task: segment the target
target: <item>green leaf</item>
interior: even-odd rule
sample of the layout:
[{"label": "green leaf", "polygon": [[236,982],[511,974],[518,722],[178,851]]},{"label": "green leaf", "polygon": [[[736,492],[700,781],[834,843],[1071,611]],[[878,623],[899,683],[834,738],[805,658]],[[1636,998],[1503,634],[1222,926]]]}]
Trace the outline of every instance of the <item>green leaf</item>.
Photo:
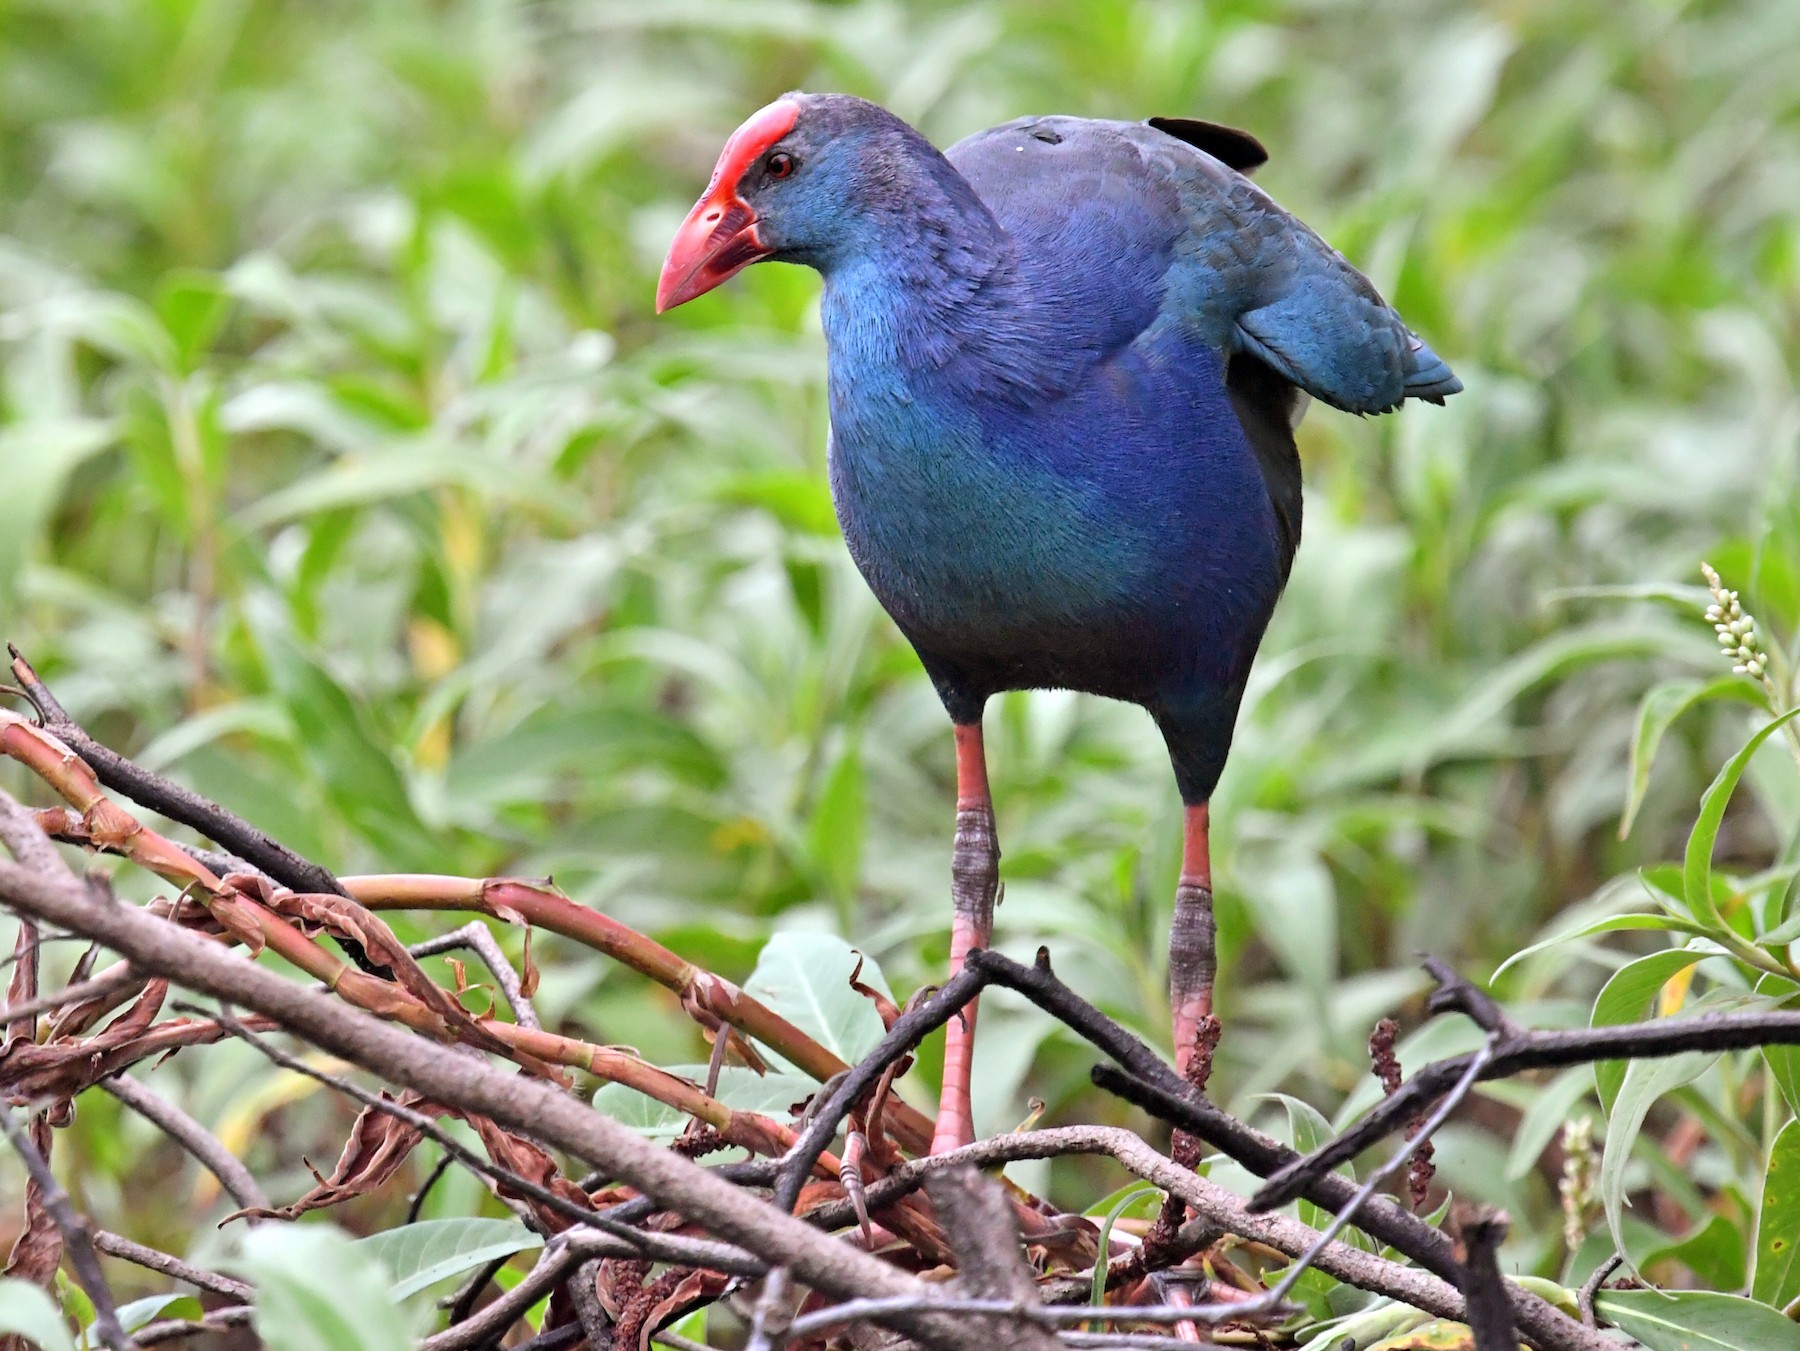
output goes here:
[{"label": "green leaf", "polygon": [[[1590,1027],[1610,1026],[1639,1021],[1646,1017],[1659,991],[1672,977],[1711,954],[1698,950],[1685,948],[1654,953],[1627,964],[1610,977],[1597,996],[1590,1019]],[[1603,1110],[1610,1116],[1629,1062],[1613,1060],[1594,1063],[1593,1072]]]},{"label": "green leaf", "polygon": [[851,975],[862,960],[861,982],[887,994],[887,985],[877,966],[835,935],[794,931],[777,933],[766,944],[744,988],[851,1065],[868,1055],[886,1031],[873,1003],[850,986]]},{"label": "green leaf", "polygon": [[418,1221],[363,1238],[354,1245],[380,1261],[394,1279],[389,1294],[399,1301],[445,1278],[476,1267],[494,1259],[543,1246],[544,1239],[515,1220],[469,1217]]},{"label": "green leaf", "polygon": [[1747,1264],[1746,1246],[1743,1231],[1725,1215],[1715,1214],[1679,1241],[1656,1248],[1642,1255],[1640,1265],[1647,1269],[1659,1261],[1672,1260],[1685,1265],[1704,1287],[1718,1289],[1741,1289],[1745,1284]]},{"label": "green leaf", "polygon": [[[1288,1125],[1288,1145],[1301,1154],[1310,1154],[1333,1137],[1334,1133],[1327,1119],[1309,1104],[1287,1094],[1273,1093],[1262,1096],[1280,1104],[1286,1112]],[[1317,1228],[1330,1222],[1330,1215],[1311,1203],[1302,1201],[1297,1210],[1302,1222]],[[1335,1170],[1347,1176],[1355,1175],[1348,1164]]]},{"label": "green leaf", "polygon": [[1664,1095],[1698,1078],[1719,1058],[1716,1053],[1694,1052],[1656,1060],[1629,1061],[1609,1117],[1599,1178],[1599,1190],[1617,1251],[1627,1251],[1622,1229],[1626,1173],[1633,1148],[1651,1107]]},{"label": "green leaf", "polygon": [[268,1351],[393,1351],[411,1344],[411,1328],[391,1290],[392,1281],[384,1265],[334,1227],[320,1224],[262,1225],[243,1234],[241,1255],[233,1264],[257,1286],[252,1323]]},{"label": "green leaf", "polygon": [[1738,1296],[1708,1291],[1604,1290],[1597,1295],[1595,1308],[1602,1318],[1653,1351],[1800,1351],[1800,1326],[1769,1306]]},{"label": "green leaf", "polygon": [[28,1281],[11,1277],[0,1277],[0,1332],[18,1334],[31,1340],[43,1351],[74,1351],[74,1343],[56,1304],[42,1288]]},{"label": "green leaf", "polygon": [[[203,1311],[197,1299],[175,1293],[165,1293],[134,1300],[118,1307],[116,1311],[120,1326],[128,1333],[135,1332],[153,1321],[168,1317],[200,1317]],[[190,1306],[177,1310],[176,1305]]]},{"label": "green leaf", "polygon": [[1790,1120],[1778,1133],[1768,1155],[1758,1220],[1751,1294],[1755,1299],[1782,1309],[1800,1295],[1800,1120]]},{"label": "green leaf", "polygon": [[1635,931],[1667,931],[1689,933],[1699,933],[1699,926],[1683,919],[1657,914],[1632,913],[1607,916],[1578,926],[1533,944],[1507,958],[1494,972],[1489,983],[1516,964],[1537,953],[1569,942],[1610,932]]},{"label": "green leaf", "polygon": [[1761,688],[1742,676],[1730,675],[1707,681],[1684,679],[1661,682],[1647,691],[1640,703],[1637,726],[1631,749],[1627,798],[1618,833],[1621,840],[1628,836],[1646,793],[1655,754],[1666,732],[1683,714],[1701,703],[1732,698],[1767,708],[1767,701]]},{"label": "green leaf", "polygon": [[1712,895],[1711,860],[1723,816],[1738,783],[1753,757],[1767,739],[1800,712],[1794,708],[1772,720],[1753,734],[1720,771],[1703,796],[1698,818],[1688,840],[1683,866],[1683,895],[1691,914],[1704,924],[1719,926],[1723,924]]},{"label": "green leaf", "polygon": [[[1152,1184],[1141,1183],[1126,1187],[1121,1193],[1115,1193],[1116,1198],[1106,1211],[1100,1225],[1097,1250],[1103,1254],[1109,1251],[1110,1234],[1117,1220],[1134,1208],[1142,1209],[1152,1202],[1160,1210],[1162,1192]],[[1106,1262],[1095,1262],[1089,1302],[1096,1307],[1105,1304],[1107,1267]]]},{"label": "green leaf", "polygon": [[[1800,1045],[1766,1045],[1759,1050],[1790,1110],[1800,1113]],[[1757,994],[1770,996],[1777,1000],[1776,1008],[1793,1008],[1795,995],[1800,992],[1800,986],[1770,973],[1759,978],[1755,988]]]}]

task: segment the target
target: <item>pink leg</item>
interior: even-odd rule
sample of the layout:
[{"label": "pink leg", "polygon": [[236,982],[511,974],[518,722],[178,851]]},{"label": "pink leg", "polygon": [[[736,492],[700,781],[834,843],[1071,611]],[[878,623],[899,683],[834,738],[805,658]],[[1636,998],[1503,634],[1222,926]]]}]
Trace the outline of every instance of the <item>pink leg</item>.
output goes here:
[{"label": "pink leg", "polygon": [[1183,865],[1177,891],[1170,944],[1170,988],[1177,1068],[1186,1074],[1202,1027],[1212,1017],[1213,989],[1216,970],[1215,931],[1208,836],[1208,804],[1189,805],[1185,815]]},{"label": "pink leg", "polygon": [[[989,946],[998,884],[999,851],[987,779],[981,726],[977,724],[955,726],[958,791],[955,837],[952,862],[953,921],[950,975],[960,972],[970,951]],[[974,1142],[970,1086],[978,1000],[973,1000],[946,1025],[945,1059],[938,1116],[930,1153],[945,1153]]]}]

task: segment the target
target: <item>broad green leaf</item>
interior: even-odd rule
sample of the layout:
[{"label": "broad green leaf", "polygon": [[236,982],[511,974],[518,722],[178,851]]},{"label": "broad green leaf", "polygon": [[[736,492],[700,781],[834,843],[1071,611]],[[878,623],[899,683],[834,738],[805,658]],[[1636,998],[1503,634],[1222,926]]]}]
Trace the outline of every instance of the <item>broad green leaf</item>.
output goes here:
[{"label": "broad green leaf", "polygon": [[1800,1294],[1800,1120],[1789,1120],[1776,1136],[1768,1155],[1759,1210],[1751,1294],[1756,1300],[1783,1309]]},{"label": "broad green leaf", "polygon": [[74,1351],[74,1342],[55,1303],[42,1288],[28,1281],[12,1277],[0,1277],[0,1332],[15,1333],[32,1340],[43,1351]]},{"label": "broad green leaf", "polygon": [[[1611,976],[1598,994],[1589,1022],[1591,1027],[1610,1026],[1643,1020],[1650,1012],[1657,994],[1670,979],[1711,954],[1698,950],[1685,948],[1654,953],[1627,964]],[[1610,1116],[1628,1063],[1621,1061],[1595,1062],[1593,1073],[1603,1110]]]},{"label": "broad green leaf", "polygon": [[1596,1298],[1595,1309],[1603,1319],[1643,1344],[1650,1351],[1800,1351],[1800,1326],[1769,1306],[1738,1296],[1710,1291],[1602,1290]]},{"label": "broad green leaf", "polygon": [[1707,681],[1681,679],[1662,682],[1652,687],[1640,701],[1637,728],[1632,744],[1627,800],[1618,831],[1620,839],[1628,837],[1646,792],[1656,751],[1669,728],[1685,713],[1699,704],[1729,698],[1766,707],[1767,699],[1760,687],[1742,676],[1730,675]]},{"label": "broad green leaf", "polygon": [[232,1264],[257,1286],[252,1323],[268,1351],[392,1351],[410,1345],[411,1333],[406,1316],[391,1291],[392,1281],[384,1265],[334,1227],[320,1224],[262,1225],[243,1234],[241,1256]]},{"label": "broad green leaf", "polygon": [[393,1278],[390,1295],[400,1301],[440,1280],[510,1254],[542,1247],[545,1240],[514,1219],[468,1217],[417,1221],[357,1240],[356,1245],[382,1264]]},{"label": "broad green leaf", "polygon": [[887,994],[886,982],[873,961],[859,958],[857,951],[837,936],[813,932],[791,931],[775,934],[766,944],[744,988],[848,1063],[854,1064],[868,1054],[886,1032],[874,1004],[849,983],[860,959],[862,963],[861,982]]},{"label": "broad green leaf", "polygon": [[1754,755],[1769,738],[1800,711],[1795,708],[1775,718],[1754,733],[1720,771],[1703,796],[1699,815],[1686,846],[1683,870],[1683,895],[1691,914],[1703,923],[1717,926],[1722,923],[1712,895],[1711,862],[1718,832],[1726,809],[1738,783]]},{"label": "broad green leaf", "polygon": [[1692,1052],[1672,1057],[1628,1062],[1608,1122],[1599,1177],[1599,1190],[1617,1251],[1627,1251],[1622,1229],[1626,1173],[1631,1154],[1648,1113],[1661,1097],[1701,1076],[1719,1057],[1716,1053]]},{"label": "broad green leaf", "polygon": [[1743,1231],[1725,1215],[1714,1214],[1702,1225],[1698,1226],[1680,1240],[1652,1250],[1639,1259],[1645,1269],[1662,1260],[1679,1261],[1689,1269],[1704,1287],[1718,1289],[1741,1289],[1746,1282],[1747,1256]]}]

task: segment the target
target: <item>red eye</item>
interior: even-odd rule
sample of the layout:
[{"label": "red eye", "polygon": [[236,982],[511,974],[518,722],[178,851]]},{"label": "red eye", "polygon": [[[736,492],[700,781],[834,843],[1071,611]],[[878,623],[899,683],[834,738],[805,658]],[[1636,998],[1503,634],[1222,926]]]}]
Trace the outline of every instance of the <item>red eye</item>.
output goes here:
[{"label": "red eye", "polygon": [[785,179],[791,175],[795,167],[795,162],[792,156],[784,152],[777,152],[768,157],[765,167],[767,175],[774,179]]}]

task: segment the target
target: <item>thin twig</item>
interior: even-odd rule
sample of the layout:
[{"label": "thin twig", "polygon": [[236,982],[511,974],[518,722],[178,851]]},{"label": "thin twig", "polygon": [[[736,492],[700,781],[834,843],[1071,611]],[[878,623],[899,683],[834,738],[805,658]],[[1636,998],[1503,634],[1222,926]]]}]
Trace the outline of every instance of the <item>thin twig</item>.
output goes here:
[{"label": "thin twig", "polygon": [[[413,957],[421,958],[464,947],[476,953],[488,968],[519,1025],[537,1030],[542,1026],[523,988],[523,982],[503,953],[489,928],[479,920],[473,920],[459,928],[409,947]],[[708,1087],[708,1095],[713,1096],[713,1089]]]},{"label": "thin twig", "polygon": [[462,1351],[483,1346],[501,1334],[560,1283],[569,1272],[595,1255],[617,1255],[617,1239],[588,1229],[570,1229],[545,1249],[538,1262],[511,1290],[454,1325],[419,1344],[418,1351]]},{"label": "thin twig", "polygon": [[146,1246],[105,1229],[94,1233],[94,1246],[102,1253],[166,1275],[212,1293],[247,1302],[253,1298],[253,1286],[229,1276],[195,1266],[173,1255]]},{"label": "thin twig", "polygon": [[405,1223],[412,1224],[419,1220],[423,1207],[431,1192],[456,1160],[448,1153],[443,1153],[409,1202]]},{"label": "thin twig", "polygon": [[153,1323],[139,1330],[133,1336],[133,1344],[138,1347],[151,1346],[246,1326],[252,1321],[253,1310],[246,1305],[209,1312],[200,1320],[166,1320]]},{"label": "thin twig", "polygon": [[1595,1304],[1598,1294],[1608,1280],[1624,1262],[1623,1254],[1615,1253],[1597,1267],[1578,1292],[1578,1306],[1583,1324],[1590,1327],[1598,1327]]},{"label": "thin twig", "polygon": [[109,1351],[129,1351],[130,1341],[118,1321],[116,1305],[94,1247],[87,1223],[76,1211],[68,1195],[58,1182],[45,1158],[11,1110],[0,1108],[0,1130],[6,1135],[38,1191],[41,1202],[63,1236],[66,1250],[76,1280],[94,1308],[94,1332]]},{"label": "thin twig", "polygon": [[1258,1312],[1247,1303],[1182,1306],[1163,1305],[1079,1307],[1041,1304],[1016,1300],[910,1297],[904,1300],[849,1300],[796,1318],[787,1329],[790,1341],[853,1321],[869,1319],[904,1308],[954,1314],[1008,1317],[1054,1329],[1089,1322],[1136,1323],[1168,1325],[1186,1321],[1224,1322],[1241,1315],[1250,1322]]},{"label": "thin twig", "polygon": [[101,1081],[101,1087],[153,1123],[179,1144],[215,1176],[234,1202],[242,1209],[269,1209],[271,1204],[267,1195],[243,1163],[203,1126],[177,1105],[161,1097],[140,1082],[122,1073]]},{"label": "thin twig", "polygon": [[831,1084],[823,1102],[813,1102],[806,1127],[782,1160],[773,1200],[776,1206],[791,1212],[803,1186],[842,1121],[865,1095],[873,1090],[887,1068],[914,1049],[923,1038],[956,1015],[988,982],[981,970],[967,966],[927,1000],[900,1016],[870,1054]]}]

